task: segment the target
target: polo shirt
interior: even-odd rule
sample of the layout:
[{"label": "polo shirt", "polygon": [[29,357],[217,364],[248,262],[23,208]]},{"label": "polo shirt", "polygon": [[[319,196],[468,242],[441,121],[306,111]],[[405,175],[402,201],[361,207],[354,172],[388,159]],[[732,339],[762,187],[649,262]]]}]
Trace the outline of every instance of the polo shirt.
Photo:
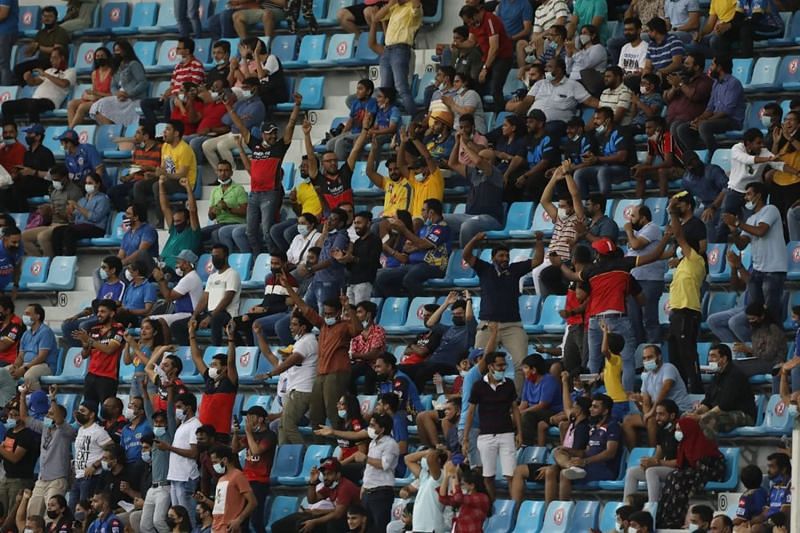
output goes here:
[{"label": "polo shirt", "polygon": [[[156,168],[160,166],[161,162],[161,143],[155,142],[148,148],[142,148],[136,147],[133,152],[132,159],[133,164],[137,166],[144,166]],[[139,178],[145,177],[142,174],[138,174]]]},{"label": "polo shirt", "polygon": [[510,38],[502,22],[499,17],[492,13],[484,11],[480,25],[476,28],[471,26],[468,31],[473,37],[481,51],[482,55],[481,59],[484,64],[486,63],[489,49],[489,39],[495,35],[499,36],[499,45],[495,59],[509,59],[513,57],[514,53],[513,43]]},{"label": "polo shirt", "polygon": [[346,161],[339,169],[335,176],[330,176],[320,169],[315,179],[320,196],[324,199],[324,211],[326,215],[333,209],[344,203],[353,203],[353,191],[351,185],[353,170]]},{"label": "polo shirt", "polygon": [[413,192],[411,196],[410,214],[414,218],[422,218],[422,208],[425,200],[432,198],[442,201],[444,197],[444,191],[445,185],[444,178],[438,167],[435,172],[430,173],[424,181],[418,181],[413,174],[408,176],[407,181]]},{"label": "polo shirt", "polygon": [[408,264],[414,264],[425,263],[439,268],[444,271],[447,267],[449,259],[451,238],[450,228],[444,220],[433,224],[424,224],[418,232],[418,237],[432,244],[434,248],[411,252],[409,256]]},{"label": "polo shirt", "polygon": [[598,34],[601,42],[606,42],[609,37],[608,26],[607,22],[608,18],[608,8],[606,0],[575,0],[573,3],[573,13],[578,19],[576,27],[579,28],[591,24],[594,17],[602,17],[603,22],[598,29]]},{"label": "polo shirt", "polygon": [[664,3],[664,12],[666,19],[668,19],[672,28],[678,28],[686,24],[689,18],[689,14],[693,12],[699,12],[701,11],[698,0],[671,0]]},{"label": "polo shirt", "polygon": [[123,427],[120,440],[120,444],[126,452],[126,463],[130,464],[135,463],[141,460],[142,437],[148,434],[152,434],[152,428],[150,423],[145,417],[135,428],[129,423]]},{"label": "polo shirt", "polygon": [[538,380],[534,382],[529,379],[524,382],[521,400],[527,402],[530,407],[541,402],[546,402],[549,404],[547,409],[555,413],[563,411],[563,402],[560,382],[551,374],[547,373]]},{"label": "polo shirt", "polygon": [[393,124],[398,124],[401,119],[400,109],[395,105],[388,105],[383,107],[378,106],[374,116],[375,126],[381,128],[387,128]]},{"label": "polo shirt", "polygon": [[[248,196],[243,186],[237,183],[232,183],[225,187],[219,185],[212,190],[210,200],[210,206],[214,208],[222,199],[229,208],[237,208],[248,203]],[[215,220],[216,224],[240,224],[245,223],[245,215],[236,215],[227,210],[217,212]]]},{"label": "polo shirt", "polygon": [[182,250],[189,250],[197,253],[200,249],[202,245],[202,234],[200,229],[194,230],[188,222],[186,226],[182,231],[178,231],[175,226],[171,224],[169,228],[169,235],[166,243],[161,251],[161,257],[170,268],[174,269],[176,265],[176,257]]},{"label": "polo shirt", "polygon": [[15,362],[18,352],[20,339],[26,328],[18,315],[12,315],[8,324],[0,329],[0,339],[9,339],[13,343],[0,354],[0,362],[11,364]]},{"label": "polo shirt", "polygon": [[736,511],[736,518],[740,518],[748,521],[754,517],[759,515],[763,512],[763,508],[769,505],[770,500],[767,491],[762,487],[758,487],[757,489],[749,490],[742,494],[739,499]]},{"label": "polo shirt", "polygon": [[667,123],[671,123],[681,121],[689,121],[693,120],[701,114],[705,109],[711,93],[712,85],[712,80],[705,73],[700,73],[695,76],[686,84],[694,89],[694,93],[691,99],[686,97],[684,93],[680,90],[676,92],[677,96],[670,100],[667,109]]},{"label": "polo shirt", "polygon": [[[661,117],[665,103],[661,93],[653,91],[647,94],[640,95],[640,102],[651,108],[656,109],[655,114]],[[642,110],[640,108],[636,113],[632,121],[633,125],[644,127],[649,116]]]},{"label": "polo shirt", "polygon": [[387,21],[384,40],[385,46],[400,45],[400,44],[413,46],[416,34],[422,23],[422,17],[423,15],[421,6],[414,6],[413,2],[407,2],[403,4],[395,4],[390,7],[388,13],[382,21]]},{"label": "polo shirt", "polygon": [[756,415],[756,408],[748,377],[734,364],[729,364],[720,372],[716,373],[713,377],[712,383],[708,386],[707,391],[702,403],[709,408],[719,407],[721,411],[740,411],[748,415],[755,421]]},{"label": "polo shirt", "polygon": [[649,395],[652,400],[657,399],[663,386],[665,381],[673,381],[672,387],[667,394],[666,398],[674,401],[683,413],[692,410],[692,401],[687,392],[684,382],[675,366],[672,363],[662,362],[662,364],[656,371],[646,372],[642,374],[642,385],[641,392]]},{"label": "polo shirt", "polygon": [[120,357],[124,346],[124,341],[125,329],[121,323],[113,322],[109,324],[107,331],[102,331],[106,328],[99,324],[92,327],[89,332],[90,338],[100,344],[108,344],[111,340],[116,341],[119,345],[117,351],[110,354],[103,353],[98,348],[92,348],[90,352],[90,358],[88,366],[88,373],[96,376],[103,377],[118,381],[118,374]]},{"label": "polo shirt", "polygon": [[[586,449],[585,457],[591,457],[600,453],[606,450],[608,443],[613,441],[620,442],[621,438],[621,429],[619,424],[614,421],[606,421],[605,423],[594,425],[590,431],[588,445]],[[606,468],[606,470],[614,475],[618,472],[622,446],[619,446],[616,456],[604,462],[599,464]]]},{"label": "polo shirt", "polygon": [[467,352],[474,344],[477,325],[474,320],[470,320],[463,326],[450,326],[442,335],[439,345],[436,350],[428,359],[431,363],[438,363],[449,365],[455,369],[457,365]]},{"label": "polo shirt", "polygon": [[145,279],[137,286],[133,281],[129,284],[125,292],[122,302],[122,306],[127,309],[137,310],[141,310],[145,308],[147,303],[154,303],[157,299],[156,286]]},{"label": "polo shirt", "polygon": [[543,160],[548,160],[550,166],[555,167],[561,162],[561,158],[559,150],[557,146],[549,135],[543,135],[537,138],[531,138],[531,143],[528,148],[527,153],[527,161],[529,168],[532,168]]},{"label": "polo shirt", "polygon": [[48,171],[55,163],[55,159],[52,151],[42,144],[39,144],[36,149],[32,150],[28,148],[25,153],[23,160],[23,165],[27,167],[32,168],[38,171]]},{"label": "polo shirt", "polygon": [[611,312],[626,313],[626,297],[629,291],[631,281],[630,270],[637,266],[638,258],[634,257],[626,257],[622,258],[602,260],[586,267],[580,274],[582,280],[587,283],[590,290],[590,298],[585,314],[590,317],[605,312]]},{"label": "polo shirt", "polygon": [[113,513],[109,513],[105,519],[99,518],[95,519],[89,526],[86,533],[124,533],[124,525]]},{"label": "polo shirt", "polygon": [[385,191],[382,217],[391,217],[395,216],[398,210],[410,211],[409,210],[413,196],[413,189],[407,178],[401,176],[396,182],[388,177],[382,176],[382,183],[380,188]]},{"label": "polo shirt", "polygon": [[171,78],[171,90],[173,95],[178,94],[183,88],[184,83],[189,82],[198,85],[203,83],[205,76],[205,72],[202,63],[193,56],[190,56],[189,60],[185,63],[180,60],[174,67]]},{"label": "polo shirt", "polygon": [[198,410],[198,417],[203,424],[209,424],[213,426],[218,434],[230,434],[234,402],[238,391],[238,383],[234,383],[226,376],[216,381],[209,376],[209,368],[203,374],[205,385],[203,395]]},{"label": "polo shirt", "polygon": [[605,386],[607,395],[616,403],[622,403],[628,401],[627,393],[623,387],[621,379],[622,375],[622,358],[620,355],[611,353],[604,361],[603,370],[603,382]]},{"label": "polo shirt", "polygon": [[606,215],[603,215],[596,220],[590,220],[588,231],[591,234],[595,236],[602,236],[607,237],[614,241],[618,240],[619,228],[615,221]]},{"label": "polo shirt", "polygon": [[225,309],[231,317],[237,316],[241,290],[241,279],[238,271],[228,266],[223,272],[215,271],[210,274],[206,282],[205,291],[208,292],[207,309],[210,311],[216,308],[227,292],[231,291],[234,292],[234,296],[229,304]]},{"label": "polo shirt", "polygon": [[74,181],[82,183],[87,175],[94,172],[97,167],[103,164],[102,158],[94,146],[90,144],[79,144],[76,149],[75,153],[65,152],[64,164],[67,168],[70,178]]},{"label": "polo shirt", "polygon": [[709,16],[716,15],[719,22],[730,22],[735,16],[738,5],[737,0],[712,0],[709,9]]},{"label": "polo shirt", "polygon": [[688,256],[684,256],[680,261],[673,275],[673,279],[670,285],[670,307],[673,309],[690,309],[699,312],[701,311],[701,300],[700,288],[705,278],[706,272],[705,259],[698,253],[693,248]]},{"label": "polo shirt", "polygon": [[778,478],[771,482],[769,493],[769,508],[767,511],[767,516],[769,517],[781,511],[781,506],[792,504],[791,489],[791,479],[784,479],[783,476],[779,476]]},{"label": "polo shirt", "polygon": [[172,146],[169,142],[162,145],[162,156],[161,161],[163,169],[168,173],[173,174],[177,173],[179,168],[187,168],[188,171],[186,175],[190,188],[194,188],[197,175],[197,163],[195,153],[185,141],[181,140],[176,146]]},{"label": "polo shirt", "polygon": [[25,147],[20,143],[15,141],[14,143],[10,145],[0,144],[0,164],[8,173],[15,173],[16,171],[15,167],[23,164],[26,151]]},{"label": "polo shirt", "polygon": [[378,382],[376,391],[378,395],[388,393],[392,393],[398,396],[399,401],[398,412],[405,411],[411,413],[418,412],[422,412],[423,408],[419,396],[418,390],[415,384],[406,374],[401,371],[397,371],[394,377],[387,380]]},{"label": "polo shirt", "polygon": [[55,374],[57,369],[58,348],[55,335],[51,328],[42,322],[35,331],[29,327],[22,335],[19,347],[20,352],[23,354],[23,364],[29,364],[36,357],[41,350],[48,350],[48,355],[45,362],[50,368],[52,373]]},{"label": "polo shirt", "polygon": [[473,268],[478,277],[483,297],[478,318],[482,321],[490,321],[504,323],[521,321],[518,305],[509,305],[509,301],[515,303],[519,300],[519,280],[532,270],[532,261],[528,259],[509,264],[507,269],[500,271],[496,265],[477,258]]},{"label": "polo shirt", "polygon": [[546,0],[536,8],[533,26],[533,33],[542,33],[554,25],[559,18],[569,19],[571,13],[565,0]]},{"label": "polo shirt", "polygon": [[71,88],[76,86],[77,75],[75,68],[68,68],[64,70],[53,68],[49,68],[44,71],[57,79],[68,81],[67,87],[61,87],[48,78],[44,78],[42,83],[36,87],[32,96],[33,99],[46,99],[51,101],[55,108],[59,108],[62,104],[70,92]]},{"label": "polo shirt", "polygon": [[317,370],[319,375],[350,371],[350,361],[349,350],[352,337],[349,323],[340,320],[332,325],[327,325],[319,314],[313,309],[309,307],[303,311],[304,316],[315,326],[319,328],[318,345],[318,357]]},{"label": "polo shirt", "polygon": [[622,82],[618,87],[614,89],[607,88],[601,93],[600,100],[600,107],[608,107],[615,111],[622,106],[626,110],[621,123],[622,127],[630,124],[635,113],[632,103],[633,92]]},{"label": "polo shirt", "polygon": [[571,161],[575,165],[581,164],[583,161],[582,155],[593,151],[594,153],[593,138],[585,134],[581,134],[578,138],[574,140],[569,138],[563,143],[562,148],[563,159]]},{"label": "polo shirt", "polygon": [[532,22],[533,16],[533,9],[529,0],[501,0],[495,9],[494,14],[501,19],[506,31],[509,36],[515,35],[523,30],[524,22]]},{"label": "polo shirt", "polygon": [[514,428],[511,415],[511,408],[517,398],[514,382],[508,379],[504,379],[494,386],[489,383],[488,375],[473,385],[469,399],[469,403],[476,406],[481,415],[479,421],[480,435],[492,435],[510,433],[514,433]]},{"label": "polo shirt", "polygon": [[746,224],[756,226],[765,223],[770,227],[762,237],[751,234],[747,234],[751,241],[752,269],[759,272],[787,272],[788,254],[783,234],[783,226],[780,211],[773,205],[765,205],[760,210],[748,217]]},{"label": "polo shirt", "polygon": [[361,100],[357,98],[352,102],[349,115],[351,123],[350,132],[353,134],[357,134],[361,132],[363,128],[363,121],[366,114],[375,115],[378,107],[375,98],[371,97],[364,100]]},{"label": "polo shirt", "polygon": [[575,116],[579,104],[584,102],[591,97],[582,84],[565,76],[559,83],[545,79],[537,81],[526,95],[535,97],[531,109],[540,109],[545,113],[549,122],[558,120],[566,122]]},{"label": "polo shirt", "polygon": [[722,77],[713,81],[711,96],[706,109],[711,112],[718,113],[724,113],[730,118],[735,121],[741,126],[744,119],[746,102],[745,100],[743,87],[740,81],[732,75],[727,74]]},{"label": "polo shirt", "polygon": [[158,236],[155,228],[148,223],[143,223],[139,228],[135,229],[131,226],[123,235],[120,248],[124,253],[126,257],[135,253],[140,247],[142,243],[150,243],[150,247],[145,252],[152,257],[158,257]]},{"label": "polo shirt", "polygon": [[[631,151],[629,148],[629,140],[626,134],[621,129],[613,129],[605,136],[595,134],[599,151],[601,156],[612,156],[624,150],[628,152],[627,159],[630,159]],[[622,163],[615,163],[616,165],[625,164],[624,162]]]},{"label": "polo shirt", "polygon": [[[491,173],[486,173],[478,167],[472,166],[466,166],[466,177],[468,186],[465,214],[470,215],[488,215],[495,219],[498,223],[502,223],[505,217],[503,203],[504,178],[502,173],[498,167],[492,166]],[[543,155],[545,148],[541,148]]]},{"label": "polo shirt", "polygon": [[337,261],[332,255],[332,250],[346,250],[349,245],[349,239],[345,230],[340,230],[329,233],[322,245],[318,260],[322,262],[330,260],[331,262],[327,268],[315,272],[314,276],[314,280],[320,282],[340,282],[344,281],[345,273],[345,265]]},{"label": "polo shirt", "polygon": [[660,44],[653,40],[648,44],[647,58],[651,61],[654,73],[670,65],[674,57],[685,55],[685,50],[682,41],[672,34],[667,34],[664,40]]},{"label": "polo shirt", "polygon": [[14,270],[21,265],[24,254],[24,250],[21,243],[16,252],[10,252],[5,248],[4,243],[0,239],[0,289],[1,289],[13,281]]}]

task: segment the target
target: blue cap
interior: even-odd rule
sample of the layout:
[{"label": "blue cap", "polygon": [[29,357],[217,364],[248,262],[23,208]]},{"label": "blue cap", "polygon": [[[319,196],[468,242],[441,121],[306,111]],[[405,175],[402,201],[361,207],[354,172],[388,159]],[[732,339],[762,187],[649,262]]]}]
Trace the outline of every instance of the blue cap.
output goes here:
[{"label": "blue cap", "polygon": [[478,357],[482,356],[484,354],[484,350],[481,348],[474,348],[469,351],[468,358],[469,362],[474,364]]},{"label": "blue cap", "polygon": [[40,124],[34,124],[29,127],[22,132],[27,133],[31,133],[39,135],[44,135],[45,131],[45,128]]},{"label": "blue cap", "polygon": [[80,144],[80,139],[78,133],[73,129],[69,129],[65,131],[64,130],[63,134],[54,139],[60,141],[67,140],[71,141],[77,144]]}]

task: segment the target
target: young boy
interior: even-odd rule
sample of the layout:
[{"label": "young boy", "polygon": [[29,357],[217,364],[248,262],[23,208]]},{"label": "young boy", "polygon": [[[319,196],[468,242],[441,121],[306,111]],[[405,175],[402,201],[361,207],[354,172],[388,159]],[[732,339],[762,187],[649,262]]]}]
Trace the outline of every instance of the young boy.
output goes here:
[{"label": "young boy", "polygon": [[603,335],[601,350],[605,360],[602,376],[602,380],[605,386],[607,395],[615,402],[611,414],[611,419],[621,423],[630,410],[628,397],[623,387],[621,379],[622,375],[622,359],[621,355],[625,342],[622,336],[609,331],[605,322],[601,321],[600,325]]},{"label": "young boy", "polygon": [[763,474],[761,470],[757,465],[752,464],[745,467],[741,470],[740,477],[742,483],[747,490],[740,497],[734,520],[734,525],[737,526],[747,523],[754,517],[759,516],[762,512],[764,507],[768,505],[769,495],[762,485]]}]

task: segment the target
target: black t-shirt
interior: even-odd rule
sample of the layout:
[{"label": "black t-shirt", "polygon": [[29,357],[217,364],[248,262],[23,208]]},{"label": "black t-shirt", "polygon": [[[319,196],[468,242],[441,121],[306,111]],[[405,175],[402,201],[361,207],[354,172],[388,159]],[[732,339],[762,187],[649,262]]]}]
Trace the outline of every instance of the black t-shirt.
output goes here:
[{"label": "black t-shirt", "polygon": [[378,268],[380,268],[380,255],[382,251],[382,244],[379,237],[373,233],[369,232],[366,236],[357,240],[353,244],[353,248],[352,255],[357,259],[348,265],[348,284],[354,284],[369,282],[374,282]]},{"label": "black t-shirt", "polygon": [[315,186],[319,188],[321,194],[324,200],[324,207],[326,215],[331,210],[346,202],[353,203],[353,193],[351,185],[353,170],[346,161],[340,168],[337,175],[333,177],[327,176],[321,169],[315,179]]},{"label": "black t-shirt", "polygon": [[588,445],[591,426],[587,418],[576,423],[574,426],[572,450],[585,450]]},{"label": "black t-shirt", "polygon": [[511,407],[517,397],[515,386],[513,381],[506,379],[494,389],[488,382],[486,377],[474,383],[470,397],[469,402],[477,406],[479,417],[480,435],[510,433],[515,432],[511,416]]},{"label": "black t-shirt", "polygon": [[216,80],[227,80],[229,76],[230,71],[230,67],[227,63],[220,67],[216,66],[209,71],[206,75],[206,84],[209,88]]},{"label": "black t-shirt", "polygon": [[661,448],[663,457],[662,458],[666,460],[672,460],[676,459],[677,455],[678,442],[674,439],[674,429],[671,425],[669,430],[663,427],[658,427],[657,438],[657,443]]},{"label": "black t-shirt", "polygon": [[135,490],[139,489],[139,480],[136,476],[136,470],[127,465],[116,475],[111,471],[102,472],[100,483],[103,488],[111,494],[111,506],[113,510],[118,507],[117,502],[124,501],[132,503],[133,499],[129,496],[121,491],[120,487],[123,481],[127,483],[129,487]]},{"label": "black t-shirt", "polygon": [[35,169],[38,171],[48,171],[55,163],[54,155],[50,149],[42,145],[41,145],[35,150],[26,150],[23,161],[24,166]]},{"label": "black t-shirt", "polygon": [[517,302],[519,295],[519,280],[532,270],[532,264],[530,259],[511,263],[506,270],[499,272],[495,265],[477,258],[473,268],[480,280],[481,293],[483,296],[479,315],[479,319],[483,321],[491,321],[504,323],[513,322],[519,322],[521,319],[518,305],[509,305],[509,302]]},{"label": "black t-shirt", "polygon": [[3,462],[6,477],[16,479],[34,479],[34,469],[40,453],[40,435],[32,430],[24,427],[22,430],[16,432],[12,430],[7,432],[2,444],[3,448],[11,454],[17,447],[23,447],[26,451],[21,460],[16,464],[4,459]]},{"label": "black t-shirt", "polygon": [[48,525],[47,529],[48,533],[73,533],[73,525],[72,521],[63,518],[57,522],[52,522]]},{"label": "black t-shirt", "polygon": [[428,356],[432,355],[438,347],[441,341],[442,335],[445,330],[446,329],[439,324],[438,324],[426,332],[416,335],[415,344],[428,349]]}]

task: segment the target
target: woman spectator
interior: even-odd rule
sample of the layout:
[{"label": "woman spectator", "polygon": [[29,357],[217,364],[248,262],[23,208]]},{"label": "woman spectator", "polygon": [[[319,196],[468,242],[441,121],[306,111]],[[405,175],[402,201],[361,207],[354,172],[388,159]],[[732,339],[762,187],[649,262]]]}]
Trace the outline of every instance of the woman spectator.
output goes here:
[{"label": "woman spectator", "polygon": [[146,96],[148,84],[144,68],[136,55],[132,45],[127,40],[118,40],[113,47],[114,54],[112,62],[114,73],[111,84],[111,95],[101,99],[92,104],[89,112],[91,117],[95,119],[98,124],[119,124],[128,125],[138,123],[140,117],[138,111],[139,101]]},{"label": "woman spectator", "polygon": [[664,106],[659,77],[654,74],[645,74],[640,81],[640,90],[639,94],[634,93],[632,99],[632,103],[636,110],[636,113],[631,123],[631,132],[634,134],[642,134],[645,130],[645,124],[648,119],[655,117],[660,117]]},{"label": "woman spectator", "polygon": [[454,115],[454,122],[453,129],[458,130],[461,115],[470,114],[473,116],[475,130],[483,135],[487,132],[486,121],[481,96],[473,89],[474,81],[465,74],[456,74],[453,81],[453,88],[456,92],[456,96],[442,95],[442,101],[450,110]]},{"label": "woman spectator", "polygon": [[192,529],[192,524],[187,510],[184,506],[176,505],[169,508],[166,521],[171,533],[189,533]]},{"label": "woman spectator", "polygon": [[74,518],[67,504],[66,498],[60,494],[56,494],[49,499],[47,505],[47,518],[51,521],[48,531],[55,533],[65,533],[71,531]]},{"label": "woman spectator", "polygon": [[49,195],[50,203],[39,206],[38,211],[42,218],[42,224],[26,229],[22,232],[22,240],[26,255],[51,257],[55,256],[52,244],[53,231],[58,227],[69,223],[67,208],[68,202],[78,202],[83,195],[79,186],[69,178],[68,169],[62,164],[57,164],[49,171],[52,179]]},{"label": "woman spectator", "polygon": [[358,398],[354,395],[346,393],[339,400],[337,404],[338,416],[344,420],[343,431],[338,435],[332,435],[337,437],[337,443],[340,449],[340,455],[339,459],[342,466],[342,474],[355,483],[361,483],[364,467],[363,463],[357,463],[354,456],[358,452],[367,453],[369,441],[367,429],[368,425],[361,410]]},{"label": "woman spectator", "polygon": [[[244,80],[253,77],[258,78],[261,83],[259,90],[259,96],[266,107],[288,101],[290,96],[286,85],[283,67],[278,57],[270,52],[261,39],[253,37],[242,40],[239,46],[240,59],[232,58],[229,81],[232,87],[239,88]],[[237,90],[237,96],[242,97],[241,91]]]},{"label": "woman spectator", "polygon": [[159,321],[146,318],[141,321],[139,340],[138,340],[128,331],[125,336],[125,349],[123,358],[125,365],[134,365],[134,375],[131,396],[142,396],[144,392],[140,390],[140,382],[145,376],[145,367],[151,356],[155,348],[164,344],[164,334]]},{"label": "woman spectator", "polygon": [[593,94],[599,94],[603,89],[603,73],[607,64],[607,51],[600,41],[597,30],[593,25],[586,25],[581,28],[580,34],[574,42],[568,40],[566,44],[567,50],[566,65],[569,78],[577,81],[581,81],[589,92]]},{"label": "woman spectator", "polygon": [[71,129],[82,122],[94,102],[100,99],[111,95],[112,78],[114,73],[111,62],[111,53],[105,46],[94,50],[94,68],[91,74],[92,88],[87,90],[78,98],[74,99],[69,102],[67,107],[68,119],[68,127]]},{"label": "woman spectator", "polygon": [[397,133],[400,122],[400,110],[396,104],[397,94],[396,89],[389,87],[380,87],[375,92],[375,99],[377,103],[377,110],[372,125],[367,131],[372,143],[378,143],[379,146],[390,140]]},{"label": "woman spectator", "polygon": [[367,393],[372,393],[376,390],[377,376],[373,368],[374,360],[386,351],[386,333],[383,327],[376,323],[377,315],[377,307],[374,302],[367,300],[357,304],[355,311],[363,327],[361,333],[351,339],[350,344],[351,367],[350,390],[353,395],[357,393],[357,378],[364,376],[363,390]]},{"label": "woman spectator", "polygon": [[58,256],[76,256],[77,241],[84,238],[102,237],[105,233],[111,208],[110,200],[103,190],[102,180],[95,172],[86,176],[84,187],[86,195],[76,202],[72,200],[68,200],[66,211],[69,224],[58,226],[52,231],[52,243],[54,254]]},{"label": "woman spectator", "polygon": [[746,355],[748,359],[737,361],[736,365],[743,373],[749,377],[756,375],[773,374],[773,394],[779,394],[779,376],[776,372],[786,360],[786,343],[782,325],[777,324],[769,312],[760,303],[756,302],[746,306],[745,313],[751,332],[751,342],[749,346],[740,342],[734,343],[733,351]]},{"label": "woman spectator", "polygon": [[74,524],[73,530],[77,532],[86,532],[89,525],[95,520],[95,514],[89,500],[80,500],[75,507],[75,511],[73,516],[74,520],[73,524]]},{"label": "woman spectator", "polygon": [[[523,118],[514,114],[509,114],[504,119],[500,129],[500,135],[493,139],[495,146],[496,166],[504,175],[504,181],[509,184],[513,183],[514,179],[523,173],[522,166],[527,155],[526,123]],[[472,165],[471,159],[465,164]]]},{"label": "woman spectator", "polygon": [[465,533],[475,531],[483,531],[483,524],[489,513],[491,506],[491,501],[486,493],[482,477],[474,471],[461,469],[449,460],[444,467],[444,474],[439,490],[439,500],[444,505],[458,507],[458,511],[454,519],[453,533]]},{"label": "woman spectator", "polygon": [[677,461],[677,469],[667,476],[659,503],[657,515],[657,528],[678,529],[683,527],[690,500],[695,493],[703,488],[708,481],[720,480],[725,474],[725,460],[715,441],[708,439],[701,430],[697,419],[687,416],[678,420],[674,436],[678,442]]}]

